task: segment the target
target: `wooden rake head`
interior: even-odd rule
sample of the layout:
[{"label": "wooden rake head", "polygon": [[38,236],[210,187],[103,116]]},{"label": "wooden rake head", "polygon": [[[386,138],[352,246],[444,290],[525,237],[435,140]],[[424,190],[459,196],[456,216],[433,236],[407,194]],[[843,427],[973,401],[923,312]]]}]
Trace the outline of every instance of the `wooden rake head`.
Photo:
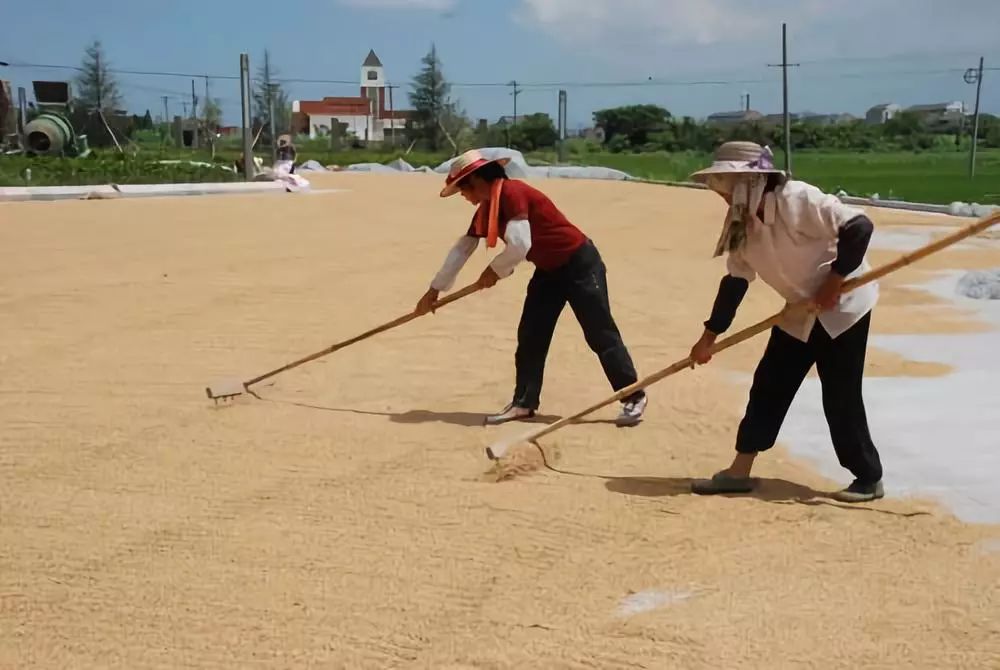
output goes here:
[{"label": "wooden rake head", "polygon": [[249,392],[246,384],[239,380],[231,379],[227,379],[208,386],[205,389],[207,397],[213,400],[214,404],[218,405],[220,401],[224,403],[231,400],[236,397]]}]

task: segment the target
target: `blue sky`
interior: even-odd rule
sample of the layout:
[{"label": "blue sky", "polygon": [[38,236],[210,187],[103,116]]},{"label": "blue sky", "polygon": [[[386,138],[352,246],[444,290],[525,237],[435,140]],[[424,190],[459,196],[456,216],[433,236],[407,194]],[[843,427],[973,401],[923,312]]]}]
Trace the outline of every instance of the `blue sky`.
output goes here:
[{"label": "blue sky", "polygon": [[[540,111],[556,114],[558,87],[532,87],[533,82],[566,85],[571,127],[589,124],[594,108],[644,102],[660,104],[676,115],[701,116],[738,107],[743,93],[750,93],[752,107],[768,114],[781,110],[780,69],[766,66],[780,61],[780,22],[789,23],[790,61],[802,64],[790,72],[791,110],[863,114],[874,103],[894,101],[904,105],[959,100],[972,104],[976,89],[962,81],[962,71],[985,56],[987,67],[1000,68],[1000,0],[586,0],[305,0],[294,2],[176,0],[160,3],[106,0],[98,5],[60,0],[9,3],[5,24],[24,28],[7,32],[0,47],[0,61],[78,66],[87,42],[102,39],[113,68],[238,76],[240,51],[250,52],[252,68],[261,62],[267,47],[282,78],[358,81],[361,61],[374,48],[383,61],[389,81],[403,87],[395,91],[395,106],[405,108],[407,85],[433,40],[437,45],[446,76],[456,84],[453,93],[470,116],[492,120],[513,110],[509,88],[459,85],[506,82],[516,79],[528,85],[518,100],[518,113]],[[174,115],[190,97],[190,78],[119,75],[129,110],[162,115],[164,94]],[[286,84],[293,98],[314,99],[327,95],[357,95],[358,84]],[[221,99],[228,124],[239,122],[239,82],[211,78],[212,95]],[[30,89],[30,80],[71,77],[72,71],[0,67],[0,75]],[[1000,69],[986,72],[982,110],[1000,114]],[[644,86],[600,86],[594,84],[647,82]],[[204,78],[195,81],[199,97],[204,94]]]}]

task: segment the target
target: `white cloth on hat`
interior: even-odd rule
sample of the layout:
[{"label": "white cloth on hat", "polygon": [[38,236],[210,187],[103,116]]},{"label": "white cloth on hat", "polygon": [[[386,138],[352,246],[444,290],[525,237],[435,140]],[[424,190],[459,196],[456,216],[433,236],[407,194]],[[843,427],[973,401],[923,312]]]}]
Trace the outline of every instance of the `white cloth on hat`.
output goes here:
[{"label": "white cloth on hat", "polygon": [[757,215],[768,179],[766,174],[749,174],[709,175],[708,180],[710,188],[729,197],[731,202],[722,231],[716,245],[713,257],[718,257],[731,247],[731,240],[735,234],[746,235],[751,228],[758,227],[761,223]]},{"label": "white cloth on hat", "polygon": [[[765,195],[763,225],[749,228],[744,244],[727,255],[727,271],[732,275],[752,282],[758,275],[790,304],[811,300],[827,277],[837,256],[837,242],[840,229],[850,220],[862,214],[861,210],[843,204],[838,198],[804,182],[790,181]],[[816,315],[790,314],[779,327],[790,335],[802,341],[807,341],[817,318],[832,338],[836,338],[860,320],[878,302],[879,290],[875,281],[840,296],[837,306]],[[865,257],[859,267],[848,276],[849,280],[868,271],[872,268]]]}]

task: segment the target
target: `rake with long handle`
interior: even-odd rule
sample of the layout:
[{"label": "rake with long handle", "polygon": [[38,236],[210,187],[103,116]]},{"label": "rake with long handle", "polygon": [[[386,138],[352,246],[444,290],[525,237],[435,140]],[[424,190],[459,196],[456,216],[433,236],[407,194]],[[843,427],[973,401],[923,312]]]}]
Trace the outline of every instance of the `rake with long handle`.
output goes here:
[{"label": "rake with long handle", "polygon": [[[216,402],[238,396],[249,391],[249,387],[286,371],[322,357],[383,332],[402,325],[421,316],[415,312],[407,314],[352,338],[332,345],[323,350],[302,358],[271,371],[244,382],[234,381],[225,381],[208,386],[205,390],[208,397]],[[433,310],[437,309],[479,291],[482,287],[475,284],[471,284],[442,298],[434,303]]]},{"label": "rake with long handle", "polygon": [[[499,460],[514,444],[531,443],[564,427],[595,411],[631,395],[665,378],[695,365],[693,359],[689,356],[622,389],[606,399],[572,415],[542,427],[530,430],[521,435],[494,444],[486,448],[486,454],[490,459]],[[844,283],[840,293],[845,293],[873,281],[973,235],[983,231],[1000,222],[999,211],[953,233],[860,276]],[[772,328],[792,311],[812,309],[808,302],[787,306],[781,311],[749,327],[715,343],[711,349],[712,354],[730,348]]]}]

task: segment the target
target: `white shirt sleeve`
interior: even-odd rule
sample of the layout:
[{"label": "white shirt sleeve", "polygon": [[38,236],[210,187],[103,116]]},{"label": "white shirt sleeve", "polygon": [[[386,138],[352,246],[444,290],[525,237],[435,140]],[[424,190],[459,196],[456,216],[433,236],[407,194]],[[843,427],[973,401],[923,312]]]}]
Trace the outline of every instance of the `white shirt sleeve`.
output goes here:
[{"label": "white shirt sleeve", "polygon": [[464,235],[458,239],[449,252],[441,268],[431,282],[431,287],[440,292],[449,290],[453,285],[459,273],[479,244],[479,238]]},{"label": "white shirt sleeve", "polygon": [[518,264],[525,260],[527,255],[531,248],[531,236],[529,220],[511,220],[507,225],[504,236],[505,246],[504,251],[493,259],[490,265],[500,279],[510,276]]},{"label": "white shirt sleeve", "polygon": [[741,250],[736,250],[728,253],[726,258],[727,272],[734,277],[746,280],[748,282],[753,282],[758,274],[744,257]]}]

